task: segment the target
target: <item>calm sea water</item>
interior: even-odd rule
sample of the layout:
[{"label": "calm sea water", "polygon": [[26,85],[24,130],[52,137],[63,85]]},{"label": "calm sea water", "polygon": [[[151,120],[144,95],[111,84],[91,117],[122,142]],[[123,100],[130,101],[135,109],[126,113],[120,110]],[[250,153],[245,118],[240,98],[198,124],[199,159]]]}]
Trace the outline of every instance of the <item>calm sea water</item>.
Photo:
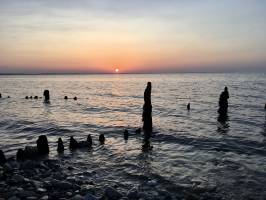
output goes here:
[{"label": "calm sea water", "polygon": [[[159,198],[161,193],[166,192],[177,198],[183,193],[187,191],[197,194],[209,192],[214,197],[225,199],[266,199],[266,113],[264,109],[266,98],[266,74],[163,74],[159,75],[92,75],[28,76],[0,76],[0,91],[3,97],[0,101],[0,148],[8,155],[15,155],[16,150],[27,145],[34,145],[38,135],[47,134],[51,150],[50,157],[60,159],[65,166],[71,165],[75,168],[71,173],[76,176],[92,179],[100,186],[106,184],[117,185],[123,193],[133,187],[150,194],[151,199]],[[134,130],[142,125],[141,119],[143,102],[143,94],[147,81],[152,81],[152,94],[154,133],[151,142],[154,148],[151,152],[141,152],[142,135],[136,134]],[[75,152],[65,151],[65,156],[59,158],[56,152],[56,142],[59,136],[68,145],[69,137],[73,135],[78,140],[85,139],[88,134],[92,135],[94,142],[94,147],[92,151],[79,151]],[[224,86],[228,86],[230,95],[229,104],[229,119],[225,124],[217,123],[217,109],[219,96]],[[42,100],[26,100],[24,96],[42,96],[44,88],[50,90],[51,104],[44,104]],[[105,133],[107,140],[106,144],[102,146],[98,145],[97,139],[100,133]],[[123,129],[128,129],[130,133],[128,142],[123,141]],[[66,95],[70,97],[78,96],[78,101],[62,99]],[[192,102],[190,113],[185,109],[188,102]]]}]

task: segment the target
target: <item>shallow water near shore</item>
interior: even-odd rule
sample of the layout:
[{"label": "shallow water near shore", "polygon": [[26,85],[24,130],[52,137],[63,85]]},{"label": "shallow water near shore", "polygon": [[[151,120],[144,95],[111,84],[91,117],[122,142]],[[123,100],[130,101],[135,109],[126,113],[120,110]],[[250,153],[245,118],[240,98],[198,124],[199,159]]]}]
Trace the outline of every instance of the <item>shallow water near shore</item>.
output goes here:
[{"label": "shallow water near shore", "polygon": [[[266,74],[255,74],[172,74],[142,75],[68,75],[0,76],[0,92],[3,96],[0,100],[0,148],[9,156],[14,156],[17,149],[29,145],[34,145],[38,135],[47,134],[51,152],[49,156],[60,160],[65,167],[72,166],[73,170],[67,173],[87,179],[93,179],[98,185],[116,185],[123,194],[133,187],[150,194],[151,198],[163,192],[169,193],[172,197],[179,198],[181,193],[185,191],[194,192],[198,195],[207,192],[213,197],[223,199],[264,199],[266,194],[266,113],[264,106],[266,99]],[[148,81],[152,82],[152,97],[154,133],[150,142],[154,148],[149,152],[141,152],[142,135],[134,133],[142,124],[141,120],[143,101],[143,93]],[[225,124],[217,123],[217,116],[218,98],[224,86],[228,86],[230,94],[228,120]],[[74,136],[78,140],[85,140],[88,134],[92,134],[93,142],[93,149],[71,152],[67,148],[70,136]],[[42,99],[34,100],[26,100],[25,96],[41,96],[45,88],[50,90],[51,100],[50,104],[44,104]],[[66,147],[65,156],[59,156],[56,151],[57,138],[62,137]],[[97,140],[100,133],[106,134],[106,145],[100,146]],[[125,142],[122,135],[125,129],[129,129],[129,140]],[[191,111],[186,111],[186,105],[191,102]],[[64,96],[68,96],[69,100],[63,100]],[[77,101],[72,100],[74,96],[78,97]]]}]

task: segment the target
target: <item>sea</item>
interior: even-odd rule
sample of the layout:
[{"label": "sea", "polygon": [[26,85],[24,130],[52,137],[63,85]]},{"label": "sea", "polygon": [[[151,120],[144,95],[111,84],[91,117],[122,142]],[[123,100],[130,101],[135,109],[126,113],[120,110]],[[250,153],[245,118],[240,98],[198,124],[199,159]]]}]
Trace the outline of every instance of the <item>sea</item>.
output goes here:
[{"label": "sea", "polygon": [[[186,194],[191,194],[191,199],[233,199],[238,200],[257,199],[261,200],[266,199],[266,111],[264,107],[266,100],[266,73],[180,73],[178,74],[113,74],[91,75],[0,75],[0,92],[3,96],[0,100],[0,147],[8,157],[15,156],[18,149],[30,145],[35,145],[39,135],[47,135],[50,148],[49,158],[59,160],[65,166],[72,166],[71,175],[93,180],[99,187],[105,185],[112,185],[118,188],[122,193],[134,188],[148,195],[147,199],[160,199],[163,193],[174,199],[181,199]],[[152,150],[142,151],[143,133],[136,133],[135,130],[142,127],[143,94],[148,81],[152,82],[152,101],[153,131],[151,139]],[[227,85],[230,95],[227,121],[218,122],[218,106],[219,96]],[[68,147],[70,135],[79,141],[86,140],[87,134],[91,134],[93,141],[93,148],[89,150],[70,151]],[[25,99],[26,96],[37,96],[42,97],[44,90],[50,90],[50,103],[44,103],[43,99]],[[58,137],[63,139],[66,149],[63,156],[58,154],[56,150]],[[99,134],[104,134],[106,138],[105,145],[100,145],[98,141]],[[125,141],[123,135],[125,129],[129,130],[129,139]],[[191,103],[191,110],[187,110],[187,103]],[[64,96],[68,96],[68,100],[64,100]]]}]

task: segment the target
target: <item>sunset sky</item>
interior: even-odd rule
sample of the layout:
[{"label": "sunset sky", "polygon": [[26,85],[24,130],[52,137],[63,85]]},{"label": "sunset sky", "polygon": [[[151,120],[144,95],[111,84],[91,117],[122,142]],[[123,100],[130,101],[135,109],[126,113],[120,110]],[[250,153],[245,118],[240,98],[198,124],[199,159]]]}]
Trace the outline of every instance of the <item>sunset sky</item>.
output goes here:
[{"label": "sunset sky", "polygon": [[109,73],[118,68],[121,73],[192,72],[266,71],[266,0],[149,0],[24,0],[0,0],[0,73],[63,73],[68,72]]}]

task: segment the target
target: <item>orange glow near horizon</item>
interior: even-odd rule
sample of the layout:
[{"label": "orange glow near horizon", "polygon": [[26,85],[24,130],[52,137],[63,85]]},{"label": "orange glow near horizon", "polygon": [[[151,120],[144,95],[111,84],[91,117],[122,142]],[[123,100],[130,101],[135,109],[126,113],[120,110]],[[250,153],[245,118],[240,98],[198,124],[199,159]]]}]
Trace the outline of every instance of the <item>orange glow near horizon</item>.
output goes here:
[{"label": "orange glow near horizon", "polygon": [[[176,11],[180,6],[178,1],[172,1],[171,4],[159,0],[153,9],[144,1],[133,2],[129,1],[123,1],[109,4],[108,1],[89,3],[91,1],[85,1],[81,4],[75,1],[69,1],[66,5],[52,1],[48,3],[35,3],[22,0],[15,3],[8,2],[1,4],[0,11],[0,73],[7,72],[43,72],[116,73],[114,66],[118,66],[121,73],[164,72],[186,71],[187,69],[196,71],[208,66],[216,71],[223,67],[240,67],[244,65],[250,67],[258,65],[265,66],[265,55],[266,49],[264,43],[265,27],[263,6],[256,5],[252,10],[249,4],[242,11],[237,5],[230,7],[234,11],[228,17],[215,6],[209,6],[202,4],[200,8],[198,3],[188,1],[187,9]],[[250,20],[246,23],[247,9],[250,9]],[[209,5],[221,4],[216,2]],[[242,34],[246,31],[249,35]],[[235,19],[240,20],[233,23]],[[114,6],[112,10],[108,8]],[[124,7],[119,10],[119,6]],[[200,14],[195,17],[195,13]],[[238,13],[236,18],[234,13]]]}]

